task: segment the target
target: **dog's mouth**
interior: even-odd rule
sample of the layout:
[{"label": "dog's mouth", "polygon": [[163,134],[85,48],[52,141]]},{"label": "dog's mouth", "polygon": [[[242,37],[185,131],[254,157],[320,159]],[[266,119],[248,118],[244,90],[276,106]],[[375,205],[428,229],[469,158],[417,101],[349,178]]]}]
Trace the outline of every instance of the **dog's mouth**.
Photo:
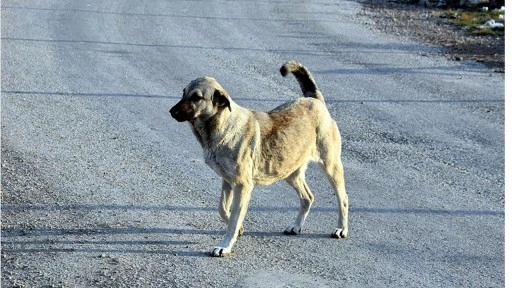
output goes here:
[{"label": "dog's mouth", "polygon": [[169,111],[172,117],[179,122],[191,121],[195,120],[195,113],[188,113],[175,108],[174,106],[170,111]]},{"label": "dog's mouth", "polygon": [[179,122],[192,121],[196,118],[192,115],[187,115],[183,113],[173,113],[171,112],[172,117]]}]

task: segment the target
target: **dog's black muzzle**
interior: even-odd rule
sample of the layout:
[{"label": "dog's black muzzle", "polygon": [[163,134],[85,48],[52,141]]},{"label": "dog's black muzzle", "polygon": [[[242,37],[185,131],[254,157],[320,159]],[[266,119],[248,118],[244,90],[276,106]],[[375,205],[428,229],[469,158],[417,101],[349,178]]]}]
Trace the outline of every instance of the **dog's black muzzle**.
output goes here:
[{"label": "dog's black muzzle", "polygon": [[194,111],[190,108],[188,104],[182,101],[181,101],[171,108],[169,112],[170,112],[171,116],[179,122],[189,121],[193,119],[194,117]]}]

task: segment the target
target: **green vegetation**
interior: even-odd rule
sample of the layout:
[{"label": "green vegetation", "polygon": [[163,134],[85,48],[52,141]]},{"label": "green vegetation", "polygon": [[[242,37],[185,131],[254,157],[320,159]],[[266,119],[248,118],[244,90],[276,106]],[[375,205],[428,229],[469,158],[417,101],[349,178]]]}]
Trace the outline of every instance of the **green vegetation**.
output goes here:
[{"label": "green vegetation", "polygon": [[496,11],[477,11],[467,10],[461,11],[449,10],[441,13],[440,17],[453,19],[452,22],[454,24],[466,27],[471,30],[474,34],[481,35],[489,35],[504,36],[504,28],[493,28],[489,27],[483,28],[478,28],[478,26],[483,25],[486,21],[493,20],[497,22],[501,22],[500,15],[504,15],[504,12]]}]

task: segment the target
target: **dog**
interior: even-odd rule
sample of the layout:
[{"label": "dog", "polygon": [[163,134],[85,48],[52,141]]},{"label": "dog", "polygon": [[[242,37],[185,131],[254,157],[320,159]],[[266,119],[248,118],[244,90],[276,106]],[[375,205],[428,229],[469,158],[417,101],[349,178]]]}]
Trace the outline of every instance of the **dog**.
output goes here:
[{"label": "dog", "polygon": [[177,122],[188,122],[195,136],[202,147],[205,161],[222,179],[222,189],[219,206],[220,217],[229,225],[222,241],[209,252],[210,256],[219,257],[230,255],[236,241],[243,233],[243,221],[245,217],[252,191],[255,185],[269,185],[283,178],[300,196],[300,209],[295,221],[285,229],[284,233],[290,235],[300,235],[314,198],[305,180],[305,172],[310,161],[318,162],[323,169],[337,197],[339,214],[337,227],[330,236],[334,238],[348,238],[348,196],[345,190],[344,172],[341,160],[341,136],[336,123],[329,114],[323,96],[307,68],[296,61],[288,61],[279,69],[283,77],[290,73],[294,75],[300,85],[303,96],[296,100],[285,103],[268,112],[253,111],[237,105],[222,86],[212,77],[203,77],[192,81],[184,88],[181,100],[168,111]]}]

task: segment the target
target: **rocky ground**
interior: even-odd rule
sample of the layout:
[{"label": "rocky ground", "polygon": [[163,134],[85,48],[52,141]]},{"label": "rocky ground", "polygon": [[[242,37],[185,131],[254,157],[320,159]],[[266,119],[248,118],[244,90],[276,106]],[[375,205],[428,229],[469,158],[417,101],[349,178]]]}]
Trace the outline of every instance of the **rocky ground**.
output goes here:
[{"label": "rocky ground", "polygon": [[364,8],[362,13],[370,17],[375,23],[375,28],[381,30],[386,33],[391,33],[408,37],[421,42],[434,45],[441,47],[446,56],[456,61],[475,61],[483,64],[499,73],[505,73],[505,41],[504,36],[484,35],[477,35],[467,28],[453,24],[451,19],[443,16],[446,10],[439,8],[425,8],[418,5],[399,3],[401,1],[389,0],[364,0]]},{"label": "rocky ground", "polygon": [[[281,39],[280,21],[271,22],[276,31],[266,31],[258,21],[206,21],[181,17],[165,17],[169,27],[180,27],[173,33],[156,29],[152,21],[139,21],[143,15],[162,15],[155,7],[172,7],[167,1],[152,1],[154,7],[131,0],[117,5],[99,1],[94,8],[81,1],[23,1],[23,6],[14,1],[2,1],[2,27],[6,27],[2,70],[2,108],[1,183],[2,219],[1,287],[207,287],[212,286],[265,287],[330,287],[339,282],[349,287],[388,283],[392,287],[429,286],[502,286],[501,240],[503,188],[500,160],[492,151],[502,151],[500,128],[504,114],[501,99],[484,103],[459,101],[445,102],[441,96],[425,102],[433,89],[410,97],[396,98],[392,91],[414,91],[401,80],[387,84],[383,71],[352,73],[341,70],[345,83],[363,82],[355,88],[347,87],[345,93],[358,93],[352,99],[372,99],[367,92],[377,90],[360,80],[369,75],[376,87],[387,87],[377,99],[406,99],[403,103],[364,103],[340,102],[330,108],[332,115],[345,119],[352,171],[354,203],[354,235],[342,244],[322,236],[323,212],[335,215],[332,201],[318,193],[308,232],[300,237],[281,237],[280,223],[294,211],[272,202],[279,187],[259,191],[261,196],[252,200],[252,213],[248,223],[253,227],[230,260],[207,258],[204,252],[221,237],[224,227],[209,202],[217,197],[204,193],[213,174],[191,147],[178,154],[192,136],[183,137],[169,128],[168,117],[145,113],[167,107],[178,99],[161,97],[183,77],[199,71],[189,67],[214,67],[223,78],[234,77],[232,82],[246,83],[244,78],[263,77],[261,72],[248,72],[241,68],[248,57],[263,66],[271,54],[256,46],[271,37],[283,51],[294,51],[300,40]],[[494,37],[474,37],[435,15],[436,10],[375,0],[361,11],[376,29],[444,47],[443,52],[454,59],[479,61],[503,72],[504,40]],[[199,35],[213,35],[222,29],[234,31],[229,39],[235,48],[212,50],[192,46],[177,47],[180,60],[174,60],[164,46],[128,43],[177,43],[179,39],[198,39]],[[479,75],[462,71],[460,75],[471,75],[444,86],[443,75],[433,72],[423,81],[440,84],[439,91],[454,91],[449,99],[462,99],[460,89]],[[191,3],[182,4],[196,14],[230,11],[232,3]],[[262,14],[279,5],[259,2],[251,13],[239,17],[283,19],[280,14]],[[336,56],[312,53],[309,62],[334,63],[324,69],[335,72],[341,65]],[[449,210],[462,192],[488,202],[462,204],[463,210]],[[320,74],[327,91],[337,91],[340,82],[328,83],[339,75]],[[501,90],[487,84],[477,88],[468,86],[468,93],[478,95]],[[462,140],[451,149],[444,148],[443,133]],[[224,39],[209,38],[203,47],[221,47]],[[298,24],[291,35],[319,31]],[[124,37],[109,42],[73,41],[64,39],[110,39]],[[403,195],[370,193],[395,189],[405,190]],[[431,188],[432,201],[414,197]],[[55,38],[27,41],[27,35],[47,35]],[[410,129],[430,124],[424,136]],[[248,41],[244,31],[254,31],[254,44]],[[275,74],[257,81],[274,83]],[[336,36],[326,35],[328,43],[337,44]],[[109,69],[124,69],[123,73],[106,73]],[[486,240],[472,232],[479,227]],[[306,7],[325,9],[313,2]],[[414,83],[420,78],[403,74]],[[437,200],[448,193],[446,204]],[[141,25],[120,25],[130,20]],[[291,2],[284,10],[296,11]],[[382,60],[377,52],[372,61]],[[406,60],[402,69],[411,69]],[[407,202],[425,201],[416,206]],[[473,123],[493,123],[478,127]],[[452,218],[460,225],[452,228]],[[187,23],[198,25],[187,30]],[[269,102],[264,97],[254,101]]]}]

